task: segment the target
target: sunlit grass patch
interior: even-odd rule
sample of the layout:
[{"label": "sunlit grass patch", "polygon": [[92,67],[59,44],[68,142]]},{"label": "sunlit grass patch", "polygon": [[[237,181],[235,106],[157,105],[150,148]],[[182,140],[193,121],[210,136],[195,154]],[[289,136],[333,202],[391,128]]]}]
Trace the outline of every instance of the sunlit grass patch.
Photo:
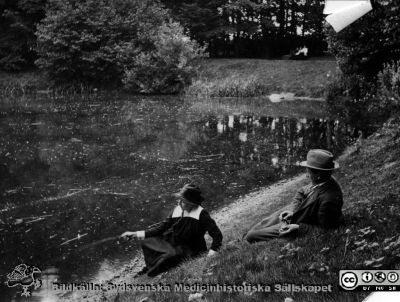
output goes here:
[{"label": "sunlit grass patch", "polygon": [[299,61],[277,60],[243,59],[210,59],[205,61],[203,66],[199,75],[186,90],[185,94],[188,95],[202,97],[252,97],[283,92],[294,92],[296,96],[323,97],[326,86],[336,72],[336,63],[333,61]]}]

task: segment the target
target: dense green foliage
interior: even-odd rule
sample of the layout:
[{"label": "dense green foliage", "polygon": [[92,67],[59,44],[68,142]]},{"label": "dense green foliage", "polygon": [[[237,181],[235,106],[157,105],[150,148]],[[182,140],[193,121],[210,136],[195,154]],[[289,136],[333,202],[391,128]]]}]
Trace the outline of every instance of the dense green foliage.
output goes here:
[{"label": "dense green foliage", "polygon": [[2,0],[0,3],[0,69],[11,71],[26,69],[32,66],[36,56],[35,48],[36,42],[36,38],[34,34],[36,25],[44,16],[44,11],[46,0]]},{"label": "dense green foliage", "polygon": [[[219,0],[215,1],[207,0],[160,0],[170,11],[170,16],[184,27],[184,33],[206,47],[210,57],[252,57],[265,58],[276,57],[291,52],[297,47],[305,44],[309,46],[310,54],[321,54],[326,47],[322,31],[323,25],[322,9],[324,4],[324,0],[311,0],[307,1],[295,0],[271,0],[267,1],[251,0]],[[112,15],[117,16],[124,8],[132,8],[123,1],[117,0],[114,5],[109,5],[109,11],[102,12],[108,4],[100,0],[98,5],[99,11],[90,15],[92,8],[83,9],[86,2],[72,1],[22,0],[0,0],[0,69],[9,71],[24,70],[33,67],[38,51],[43,55],[42,50],[36,48],[37,40],[35,33],[38,23],[47,15],[38,33],[44,31],[40,43],[50,38],[46,36],[46,30],[53,30],[64,31],[62,22],[51,25],[52,15],[62,9],[72,14],[70,18],[65,14],[59,16],[67,26],[75,28],[77,33],[81,32],[80,26],[85,26],[90,28],[83,27],[83,32],[87,32],[95,26],[112,26],[95,34],[102,35],[101,40],[103,44],[106,37],[112,37],[111,31],[121,25],[127,29],[135,24],[123,21],[129,15],[138,17],[137,22],[151,23],[160,16],[160,12],[139,14],[125,12],[123,17],[112,20]],[[100,51],[98,59],[104,58],[108,60],[113,51],[111,45],[109,50]],[[142,6],[148,6],[149,12],[156,7],[161,10],[158,1],[147,5],[145,0]],[[72,37],[68,38],[67,33],[61,34],[57,38],[61,37],[63,42],[69,42]],[[79,17],[73,27],[71,23],[74,17]],[[126,31],[123,38],[127,42],[129,35]],[[88,42],[89,37],[84,37],[81,44]],[[104,18],[93,22],[98,17]],[[48,6],[46,11],[46,2],[50,2]],[[87,73],[96,72],[92,70]]]},{"label": "dense green foliage", "polygon": [[201,43],[208,42],[214,37],[220,33],[223,23],[218,9],[227,1],[225,0],[196,0],[190,1],[162,0],[163,4],[170,9],[171,15],[185,27],[191,36]]},{"label": "dense green foliage", "polygon": [[38,66],[46,70],[51,77],[57,80],[70,81],[76,80],[81,81],[107,83],[120,81],[124,71],[124,67],[140,50],[148,45],[135,45],[139,32],[144,30],[145,24],[148,23],[148,31],[153,34],[156,27],[161,25],[165,16],[163,11],[153,6],[147,7],[139,1],[117,1],[97,0],[78,1],[50,0],[46,12],[46,18],[42,20],[37,30],[38,42],[38,53],[40,58],[37,62]]},{"label": "dense green foliage", "polygon": [[40,57],[36,62],[39,67],[45,70],[56,83],[63,82],[81,82],[95,84],[120,85],[123,80],[131,90],[142,92],[177,92],[181,85],[169,85],[179,83],[186,84],[190,79],[190,69],[187,65],[197,56],[198,50],[197,45],[184,36],[179,24],[168,22],[168,13],[157,2],[136,0],[87,0],[83,1],[71,0],[50,0],[46,12],[46,16],[41,22],[37,29],[38,43],[38,53]]},{"label": "dense green foliage", "polygon": [[149,42],[154,46],[151,50],[142,52],[132,58],[133,62],[125,70],[123,81],[126,87],[130,90],[148,93],[154,92],[169,93],[175,93],[181,91],[185,86],[191,82],[192,77],[196,74],[199,60],[202,56],[203,50],[198,46],[197,42],[191,40],[183,34],[183,29],[177,22],[168,22],[159,27],[149,38]]},{"label": "dense green foliage", "polygon": [[330,51],[336,56],[339,65],[342,71],[345,75],[358,74],[370,79],[375,77],[382,68],[384,63],[389,62],[400,57],[400,29],[399,25],[400,21],[400,3],[396,1],[376,0],[373,10],[339,33],[335,33],[332,29],[327,30],[327,37]]},{"label": "dense green foliage", "polygon": [[[376,0],[372,11],[337,34],[330,28],[326,29],[330,51],[336,56],[341,74],[334,83],[330,86],[327,99],[331,109],[351,121],[362,123],[386,118],[394,108],[392,102],[388,102],[387,95],[389,86],[388,77],[398,74],[397,65],[384,65],[400,59],[400,3],[396,1]],[[377,81],[379,72],[385,67],[385,71],[380,76],[381,81]]]},{"label": "dense green foliage", "polygon": [[382,97],[382,100],[379,104],[381,108],[385,108],[385,110],[392,112],[400,112],[400,61],[390,63],[385,64],[384,68],[378,75],[378,95]]}]

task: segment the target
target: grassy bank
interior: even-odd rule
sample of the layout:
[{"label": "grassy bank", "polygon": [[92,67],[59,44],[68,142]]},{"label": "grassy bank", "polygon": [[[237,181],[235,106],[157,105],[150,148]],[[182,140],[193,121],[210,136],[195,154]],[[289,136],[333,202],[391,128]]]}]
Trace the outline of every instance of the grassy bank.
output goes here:
[{"label": "grassy bank", "polygon": [[35,71],[12,73],[0,72],[0,95],[10,96],[30,94],[39,90],[43,90],[47,89],[48,84],[45,78],[39,72]]},{"label": "grassy bank", "polygon": [[[189,87],[185,88],[184,95],[191,97],[257,97],[274,93],[291,92],[298,96],[319,98],[324,97],[325,87],[336,73],[336,62],[331,60],[312,60],[304,61],[282,60],[242,59],[208,59],[203,62],[198,76]],[[0,95],[7,96],[13,96],[29,94],[38,92],[45,92],[59,95],[82,94],[93,93],[94,87],[71,83],[60,84],[53,86],[38,70],[18,73],[10,73],[0,72]]]},{"label": "grassy bank", "polygon": [[84,95],[91,95],[96,94],[98,89],[93,86],[81,83],[59,83],[55,85],[42,73],[38,70],[33,70],[31,71],[26,71],[22,72],[10,73],[0,71],[0,96],[11,97],[16,97],[24,95],[43,94],[55,96]]},{"label": "grassy bank", "polygon": [[[340,269],[400,269],[400,223],[398,219],[400,212],[400,188],[397,183],[400,176],[400,119],[389,121],[379,132],[349,148],[339,160],[342,168],[335,176],[342,185],[345,201],[344,211],[346,222],[345,226],[333,232],[325,233],[319,230],[290,242],[280,239],[251,245],[237,240],[248,227],[269,213],[286,204],[298,187],[307,182],[303,174],[293,180],[250,195],[225,209],[214,214],[225,235],[225,244],[219,255],[213,259],[202,258],[187,262],[158,279],[133,279],[125,278],[125,281],[136,283],[154,283],[173,284],[177,283],[196,284],[218,283],[240,285],[244,282],[255,284],[273,284],[282,283],[333,285],[333,293],[309,293],[283,292],[260,293],[256,292],[238,293],[216,293],[204,292],[204,298],[208,301],[282,301],[287,297],[303,302],[310,301],[361,302],[366,295],[362,293],[342,292],[338,290],[338,274]],[[139,301],[145,297],[150,301],[188,301],[189,294],[194,292],[155,292],[151,293],[120,293],[117,297],[117,301]],[[116,295],[107,297],[113,301]]]},{"label": "grassy bank", "polygon": [[326,86],[336,73],[336,61],[324,60],[310,60],[304,61],[282,60],[240,59],[206,59],[203,64],[198,77],[185,91],[186,95],[202,97],[206,96],[213,97],[253,97],[263,95],[268,95],[272,93],[289,92],[295,93],[297,96],[318,97],[323,97]]}]

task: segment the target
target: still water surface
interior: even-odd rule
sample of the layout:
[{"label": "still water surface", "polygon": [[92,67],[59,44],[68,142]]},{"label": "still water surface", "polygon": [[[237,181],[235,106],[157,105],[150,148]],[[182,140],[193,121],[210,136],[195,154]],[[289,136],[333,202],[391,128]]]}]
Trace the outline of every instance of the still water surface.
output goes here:
[{"label": "still water surface", "polygon": [[[357,136],[358,129],[329,118],[325,112],[324,103],[311,101],[272,103],[264,99],[197,101],[184,100],[176,97],[139,97],[109,95],[71,99],[29,98],[2,100],[0,110],[0,234],[0,282],[6,281],[6,275],[18,264],[25,263],[37,266],[51,274],[56,273],[59,281],[87,281],[120,267],[130,259],[138,247],[114,240],[92,245],[102,239],[118,235],[127,230],[139,230],[164,218],[176,202],[171,194],[179,190],[184,184],[192,182],[200,186],[206,199],[204,205],[208,210],[218,209],[241,195],[303,171],[296,163],[304,159],[309,148],[326,148],[337,154]],[[4,301],[11,300],[14,293],[2,286]]]}]

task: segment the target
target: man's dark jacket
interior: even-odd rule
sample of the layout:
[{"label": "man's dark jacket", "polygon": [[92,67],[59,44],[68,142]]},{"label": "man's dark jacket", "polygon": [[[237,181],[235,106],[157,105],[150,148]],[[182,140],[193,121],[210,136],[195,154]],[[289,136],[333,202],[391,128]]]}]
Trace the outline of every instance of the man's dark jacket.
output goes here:
[{"label": "man's dark jacket", "polygon": [[318,226],[326,229],[337,228],[343,221],[342,211],[343,199],[343,194],[341,188],[334,178],[332,178],[325,183],[316,186],[310,185],[303,187],[297,192],[292,204],[292,208],[294,213],[290,222],[301,225],[299,231],[304,230],[305,224],[308,225]]}]

